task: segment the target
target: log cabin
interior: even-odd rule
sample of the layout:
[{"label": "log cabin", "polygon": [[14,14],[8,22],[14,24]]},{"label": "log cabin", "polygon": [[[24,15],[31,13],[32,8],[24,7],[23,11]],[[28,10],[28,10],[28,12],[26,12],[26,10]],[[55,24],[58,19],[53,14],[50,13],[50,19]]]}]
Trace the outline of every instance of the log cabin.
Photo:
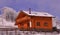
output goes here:
[{"label": "log cabin", "polygon": [[33,30],[38,31],[52,31],[53,30],[52,27],[53,29],[52,21],[53,15],[50,14],[45,12],[41,12],[29,11],[23,11],[21,10],[18,15],[15,21],[15,25],[17,25],[20,30],[25,31],[27,30],[28,31],[30,30],[35,31]]}]

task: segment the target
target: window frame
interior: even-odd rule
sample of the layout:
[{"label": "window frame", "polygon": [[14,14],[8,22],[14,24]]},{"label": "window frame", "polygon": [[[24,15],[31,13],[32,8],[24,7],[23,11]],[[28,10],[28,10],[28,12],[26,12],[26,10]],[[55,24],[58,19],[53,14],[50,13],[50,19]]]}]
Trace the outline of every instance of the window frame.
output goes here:
[{"label": "window frame", "polygon": [[44,22],[44,26],[48,26],[48,22]]}]

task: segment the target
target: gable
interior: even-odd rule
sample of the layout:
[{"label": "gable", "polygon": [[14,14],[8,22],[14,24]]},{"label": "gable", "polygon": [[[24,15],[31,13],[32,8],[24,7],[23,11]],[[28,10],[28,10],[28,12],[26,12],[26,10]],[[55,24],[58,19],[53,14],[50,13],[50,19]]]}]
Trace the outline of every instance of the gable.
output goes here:
[{"label": "gable", "polygon": [[18,15],[16,19],[17,21],[17,19],[22,18],[28,15],[21,10]]}]

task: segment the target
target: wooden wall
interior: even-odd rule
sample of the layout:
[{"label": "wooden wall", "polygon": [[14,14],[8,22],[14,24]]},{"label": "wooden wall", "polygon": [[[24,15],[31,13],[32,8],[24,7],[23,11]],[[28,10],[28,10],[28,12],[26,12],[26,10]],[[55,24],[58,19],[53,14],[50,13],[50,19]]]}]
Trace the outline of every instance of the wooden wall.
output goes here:
[{"label": "wooden wall", "polygon": [[[16,21],[19,20],[19,22],[22,21],[22,23],[15,22],[17,23],[15,24],[18,24],[18,28],[21,29],[26,29],[27,31],[28,28],[32,29],[36,29],[39,30],[37,29],[42,30],[40,29],[47,30],[52,30],[52,17],[48,17],[40,16],[29,16],[23,12],[20,12],[16,19]],[[32,27],[29,27],[29,22],[28,20],[30,20],[32,24],[31,23]],[[25,22],[21,20],[22,19],[26,21]],[[38,24],[39,26],[37,26],[37,22]],[[25,16],[26,18],[24,18]],[[26,16],[27,16],[28,17],[26,17]],[[29,18],[30,19],[28,19],[28,18]],[[39,24],[40,24],[41,25],[39,25]]]}]

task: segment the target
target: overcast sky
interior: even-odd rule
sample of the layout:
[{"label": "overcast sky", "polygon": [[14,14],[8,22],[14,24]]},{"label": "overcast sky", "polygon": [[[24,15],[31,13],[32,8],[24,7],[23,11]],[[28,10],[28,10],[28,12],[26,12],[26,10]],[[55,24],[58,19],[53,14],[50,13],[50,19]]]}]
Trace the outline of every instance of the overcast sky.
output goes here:
[{"label": "overcast sky", "polygon": [[40,11],[38,12],[42,11],[47,12],[55,16],[59,19],[60,19],[60,0],[0,0],[0,9],[6,6],[10,7],[16,10],[16,11],[23,10],[28,10],[30,7],[32,10],[33,11]]}]

